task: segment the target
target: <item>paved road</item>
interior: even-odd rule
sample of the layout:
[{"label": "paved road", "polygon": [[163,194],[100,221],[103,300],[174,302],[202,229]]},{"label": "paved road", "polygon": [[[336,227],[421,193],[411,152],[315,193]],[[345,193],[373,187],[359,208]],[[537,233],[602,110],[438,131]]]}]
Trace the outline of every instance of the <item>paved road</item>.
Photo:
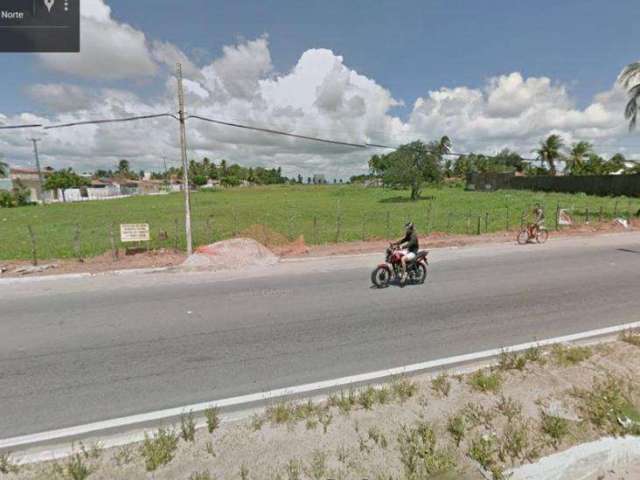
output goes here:
[{"label": "paved road", "polygon": [[294,262],[240,274],[157,274],[10,285],[0,287],[0,439],[132,414],[349,375],[639,320],[640,304],[640,234],[632,233],[588,238],[554,240],[543,246],[493,245],[433,251],[429,280],[425,286],[371,290],[368,273],[379,258],[372,256]]}]

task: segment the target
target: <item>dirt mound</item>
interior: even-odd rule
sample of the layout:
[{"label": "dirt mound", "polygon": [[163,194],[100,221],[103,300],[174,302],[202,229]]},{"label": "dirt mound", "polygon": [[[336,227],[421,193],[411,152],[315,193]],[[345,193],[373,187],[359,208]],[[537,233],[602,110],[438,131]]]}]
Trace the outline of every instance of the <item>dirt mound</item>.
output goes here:
[{"label": "dirt mound", "polygon": [[237,238],[218,242],[197,248],[195,253],[189,257],[182,265],[189,269],[223,270],[241,268],[249,266],[261,266],[272,265],[278,262],[278,257],[270,250],[253,239],[249,238]]}]

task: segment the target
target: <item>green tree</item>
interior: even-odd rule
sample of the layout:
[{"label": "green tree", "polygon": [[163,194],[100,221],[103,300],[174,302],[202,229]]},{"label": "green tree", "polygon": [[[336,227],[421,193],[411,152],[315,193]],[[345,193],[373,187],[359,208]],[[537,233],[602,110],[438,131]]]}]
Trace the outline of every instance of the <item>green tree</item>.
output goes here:
[{"label": "green tree", "polygon": [[130,162],[127,160],[123,159],[118,162],[118,166],[116,172],[121,175],[127,177],[130,175]]},{"label": "green tree", "polygon": [[573,144],[566,159],[566,169],[570,171],[573,174],[580,170],[584,163],[593,152],[593,148],[590,142],[585,141],[581,141]]},{"label": "green tree", "polygon": [[384,171],[383,178],[386,185],[407,188],[411,190],[410,198],[415,201],[419,199],[421,190],[424,183],[435,183],[442,180],[441,164],[442,155],[451,146],[447,138],[445,142],[441,141],[432,142],[427,145],[420,141],[416,141],[401,146],[392,153],[385,155],[388,165]]},{"label": "green tree", "polygon": [[557,174],[556,162],[563,158],[561,150],[564,145],[563,138],[556,134],[551,134],[546,140],[542,141],[538,149],[534,150],[537,154],[539,159],[545,162],[549,168],[549,173],[553,176]]},{"label": "green tree", "polygon": [[5,162],[0,159],[0,178],[7,177],[9,174],[9,165]]},{"label": "green tree", "polygon": [[625,108],[625,117],[629,122],[629,130],[633,130],[635,127],[637,122],[638,108],[638,102],[640,99],[640,62],[635,62],[626,66],[619,76],[619,81],[627,91],[629,98]]},{"label": "green tree", "polygon": [[66,201],[65,193],[65,189],[76,188],[89,185],[89,182],[75,173],[71,168],[59,170],[50,174],[46,179],[44,185],[44,189],[49,191],[60,189],[62,192],[63,201]]}]

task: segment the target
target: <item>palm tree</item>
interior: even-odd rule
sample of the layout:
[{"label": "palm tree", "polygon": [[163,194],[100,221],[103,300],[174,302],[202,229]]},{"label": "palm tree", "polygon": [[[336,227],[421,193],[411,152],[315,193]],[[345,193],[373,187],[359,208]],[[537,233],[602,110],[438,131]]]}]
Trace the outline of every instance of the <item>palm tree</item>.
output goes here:
[{"label": "palm tree", "polygon": [[619,81],[627,90],[630,97],[625,109],[625,118],[629,120],[629,130],[633,130],[635,128],[638,114],[638,102],[640,99],[640,62],[635,62],[628,65],[622,72],[619,77]]},{"label": "palm tree", "polygon": [[539,148],[534,150],[537,154],[539,159],[547,163],[549,167],[550,173],[552,176],[556,176],[557,171],[555,163],[562,158],[561,150],[564,144],[562,137],[556,134],[551,134],[546,140],[542,141]]},{"label": "palm tree", "polygon": [[566,157],[567,169],[573,171],[580,168],[583,164],[585,159],[589,158],[589,155],[593,153],[593,148],[592,144],[586,141],[581,141],[573,144],[571,149],[567,158]]},{"label": "palm tree", "polygon": [[1,160],[0,161],[0,177],[7,177],[8,175],[9,169],[9,165]]}]

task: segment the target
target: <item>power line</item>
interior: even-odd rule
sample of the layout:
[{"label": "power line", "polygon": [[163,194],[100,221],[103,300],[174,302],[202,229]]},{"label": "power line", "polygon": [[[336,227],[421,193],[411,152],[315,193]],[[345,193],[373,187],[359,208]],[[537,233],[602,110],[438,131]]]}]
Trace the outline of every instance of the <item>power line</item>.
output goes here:
[{"label": "power line", "polygon": [[100,124],[116,123],[127,122],[165,117],[169,117],[173,118],[177,120],[178,119],[175,115],[168,113],[164,113],[162,114],[156,114],[140,116],[122,118],[118,119],[113,119],[93,120],[61,124],[45,126],[44,129],[53,129],[64,128],[83,125]]},{"label": "power line", "polygon": [[27,124],[25,125],[0,125],[0,130],[9,129],[13,129],[32,128],[36,128],[44,126],[41,124]]}]

